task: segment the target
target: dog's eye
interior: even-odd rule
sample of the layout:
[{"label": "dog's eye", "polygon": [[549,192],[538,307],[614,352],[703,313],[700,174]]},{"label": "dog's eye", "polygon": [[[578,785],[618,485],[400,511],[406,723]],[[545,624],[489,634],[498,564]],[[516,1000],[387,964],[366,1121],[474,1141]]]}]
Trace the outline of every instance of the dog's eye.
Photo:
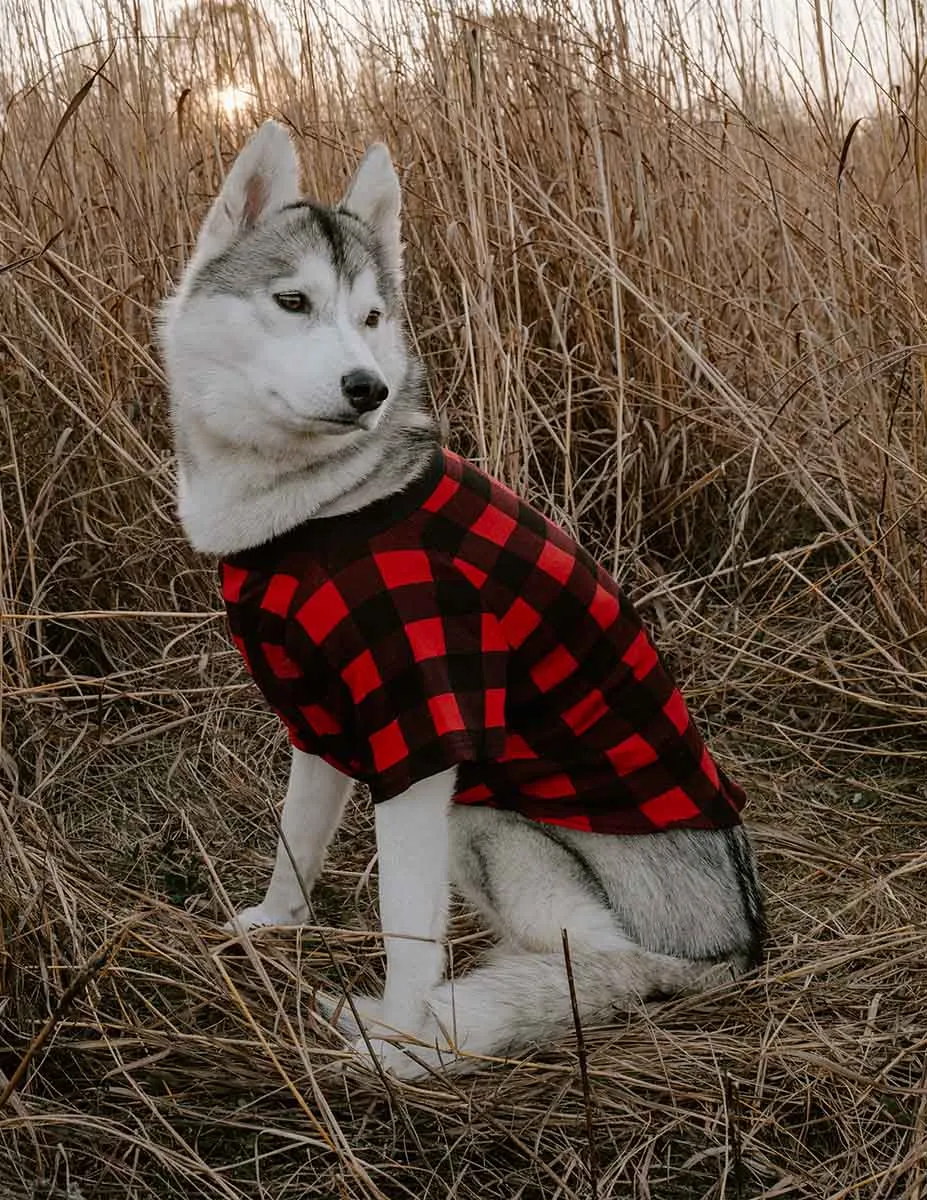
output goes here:
[{"label": "dog's eye", "polygon": [[372,309],[367,315],[364,322],[366,327],[371,328],[375,328],[379,325],[382,314],[379,310]]},{"label": "dog's eye", "polygon": [[283,310],[293,313],[308,313],[311,307],[308,297],[299,291],[273,293],[274,302]]}]

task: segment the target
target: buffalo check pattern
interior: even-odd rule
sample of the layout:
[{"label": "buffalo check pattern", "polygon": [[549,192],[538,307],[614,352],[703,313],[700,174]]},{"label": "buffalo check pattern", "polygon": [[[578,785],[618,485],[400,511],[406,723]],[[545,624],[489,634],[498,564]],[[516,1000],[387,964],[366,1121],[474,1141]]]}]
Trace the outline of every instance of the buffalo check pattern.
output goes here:
[{"label": "buffalo check pattern", "polygon": [[263,696],[286,725],[292,744],[368,785],[378,803],[451,766],[458,766],[456,802],[514,810],[535,821],[610,834],[644,833],[679,827],[713,829],[737,825],[745,794],[714,762],[633,606],[612,578],[563,531],[490,477],[449,451],[437,450],[425,473],[404,492],[351,514],[305,522],[272,542],[227,558],[219,568],[232,637]]}]

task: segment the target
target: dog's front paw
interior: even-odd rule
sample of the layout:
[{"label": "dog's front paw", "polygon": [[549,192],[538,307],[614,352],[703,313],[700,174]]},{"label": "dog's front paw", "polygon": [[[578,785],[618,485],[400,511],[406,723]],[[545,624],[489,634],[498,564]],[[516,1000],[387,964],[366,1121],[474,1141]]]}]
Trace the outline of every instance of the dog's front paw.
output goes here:
[{"label": "dog's front paw", "polygon": [[223,924],[222,930],[239,936],[251,930],[272,927],[293,927],[303,923],[303,915],[290,910],[283,912],[274,911],[262,903],[243,909],[230,920]]},{"label": "dog's front paw", "polygon": [[416,1040],[406,1041],[395,1041],[378,1038],[365,1039],[361,1037],[356,1039],[352,1047],[353,1057],[349,1067],[376,1072],[375,1057],[381,1070],[398,1079],[409,1081],[425,1078],[434,1071],[447,1067],[456,1058],[450,1050],[440,1051],[436,1045],[429,1046]]},{"label": "dog's front paw", "polygon": [[352,993],[350,1003],[346,995],[339,996],[319,990],[314,993],[314,1003],[316,1010],[329,1024],[333,1025],[345,1036],[352,1039],[360,1038],[361,1023],[367,1029],[375,1029],[382,1010],[382,1001],[374,997]]},{"label": "dog's front paw", "polygon": [[346,998],[317,990],[314,999],[316,1011],[350,1041],[352,1056],[341,1064],[341,1070],[349,1073],[364,1071],[377,1073],[377,1067],[399,1079],[412,1080],[426,1077],[434,1071],[443,1069],[458,1061],[434,1019],[389,1022],[383,1018],[383,999],[352,993],[350,1006]]}]

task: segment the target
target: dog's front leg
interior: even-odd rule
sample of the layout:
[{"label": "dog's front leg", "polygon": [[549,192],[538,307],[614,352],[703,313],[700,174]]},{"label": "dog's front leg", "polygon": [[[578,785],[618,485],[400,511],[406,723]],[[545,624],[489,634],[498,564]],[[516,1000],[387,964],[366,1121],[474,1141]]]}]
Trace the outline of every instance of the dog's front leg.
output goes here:
[{"label": "dog's front leg", "polygon": [[[386,977],[384,996],[377,1013],[378,1020],[368,1024],[372,1048],[386,1068],[403,1077],[422,1073],[420,1067],[395,1046],[381,1040],[383,1036],[410,1035],[434,1042],[426,997],[442,979],[449,898],[449,810],[456,783],[456,768],[414,785],[399,796],[376,805],[375,819],[379,866],[380,919],[385,941]],[[412,1046],[412,1053],[431,1062],[435,1052]],[[363,1057],[369,1056],[366,1042],[360,1038],[355,1047]]]},{"label": "dog's front leg", "polygon": [[288,787],[284,803],[274,869],[264,899],[257,905],[242,910],[229,925],[239,932],[257,926],[301,924],[308,914],[306,900],[320,871],[328,844],[341,819],[345,803],[354,783],[322,759],[302,752],[294,747]]}]

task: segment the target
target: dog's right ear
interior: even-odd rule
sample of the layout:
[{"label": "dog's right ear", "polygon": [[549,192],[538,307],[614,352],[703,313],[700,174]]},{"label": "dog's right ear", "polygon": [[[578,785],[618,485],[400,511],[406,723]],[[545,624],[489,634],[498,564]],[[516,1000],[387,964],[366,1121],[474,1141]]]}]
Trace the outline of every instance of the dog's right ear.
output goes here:
[{"label": "dog's right ear", "polygon": [[273,120],[268,120],[254,134],[235,160],[220,192],[208,214],[199,233],[191,266],[200,266],[222,252],[239,233],[253,227],[267,214],[299,199],[299,166],[293,145],[285,128]]}]

